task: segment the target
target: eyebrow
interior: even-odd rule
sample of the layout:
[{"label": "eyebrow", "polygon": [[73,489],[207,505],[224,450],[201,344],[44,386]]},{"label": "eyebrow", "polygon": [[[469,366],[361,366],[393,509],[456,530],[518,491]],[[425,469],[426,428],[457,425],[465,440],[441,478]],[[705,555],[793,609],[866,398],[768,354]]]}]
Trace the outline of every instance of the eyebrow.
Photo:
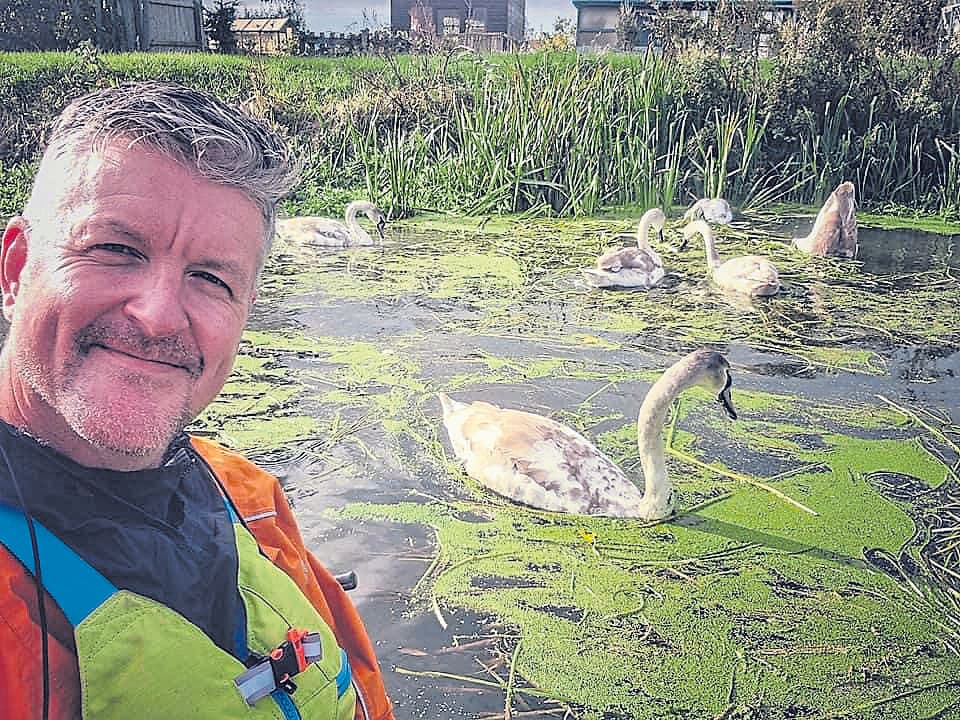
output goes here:
[{"label": "eyebrow", "polygon": [[[142,233],[120,221],[111,220],[104,223],[106,228],[119,234],[125,235],[135,240],[144,245],[148,244],[146,239]],[[97,225],[94,222],[94,227]]]},{"label": "eyebrow", "polygon": [[[191,264],[203,268],[233,276],[237,280],[244,282],[249,281],[249,275],[239,262],[214,258],[207,258]],[[149,242],[142,233],[120,221],[112,220],[104,223],[110,230],[129,237],[144,246],[149,246]]]},{"label": "eyebrow", "polygon": [[201,267],[230,275],[241,280],[248,280],[248,273],[244,270],[240,264],[232,261],[216,259],[211,258],[193,264]]}]

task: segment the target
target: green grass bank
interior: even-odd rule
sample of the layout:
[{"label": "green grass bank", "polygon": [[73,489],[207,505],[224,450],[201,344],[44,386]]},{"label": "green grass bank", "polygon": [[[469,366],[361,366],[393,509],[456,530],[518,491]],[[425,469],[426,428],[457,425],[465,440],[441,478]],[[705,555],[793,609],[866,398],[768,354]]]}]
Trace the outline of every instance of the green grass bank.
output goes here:
[{"label": "green grass bank", "polygon": [[431,211],[477,214],[525,213],[531,215],[588,216],[610,205],[685,205],[694,197],[723,195],[741,208],[753,209],[780,202],[817,204],[843,179],[854,180],[863,207],[898,214],[929,213],[948,220],[960,218],[960,69],[952,57],[839,58],[825,51],[753,66],[703,54],[686,54],[674,59],[629,55],[586,57],[570,53],[482,56],[466,52],[437,57],[319,59],[261,59],[211,55],[0,53],[0,164],[3,172],[0,211],[11,215],[23,201],[47,124],[69,100],[97,86],[146,78],[172,80],[211,91],[276,124],[297,146],[304,161],[304,178],[286,208],[293,212],[332,212],[360,193],[369,196],[396,218]]}]

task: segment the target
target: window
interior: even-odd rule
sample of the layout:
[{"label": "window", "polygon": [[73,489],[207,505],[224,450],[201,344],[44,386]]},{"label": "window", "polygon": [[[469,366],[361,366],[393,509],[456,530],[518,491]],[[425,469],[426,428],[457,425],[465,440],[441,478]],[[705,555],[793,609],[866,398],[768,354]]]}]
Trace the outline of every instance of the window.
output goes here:
[{"label": "window", "polygon": [[475,8],[471,10],[466,22],[466,32],[485,32],[487,23],[487,8],[483,7],[481,8]]},{"label": "window", "polygon": [[460,33],[460,18],[457,16],[444,16],[442,20],[442,35],[455,35]]},{"label": "window", "polygon": [[432,7],[424,4],[418,0],[410,9],[410,19],[411,31],[433,34],[434,30],[433,19],[434,15]]}]

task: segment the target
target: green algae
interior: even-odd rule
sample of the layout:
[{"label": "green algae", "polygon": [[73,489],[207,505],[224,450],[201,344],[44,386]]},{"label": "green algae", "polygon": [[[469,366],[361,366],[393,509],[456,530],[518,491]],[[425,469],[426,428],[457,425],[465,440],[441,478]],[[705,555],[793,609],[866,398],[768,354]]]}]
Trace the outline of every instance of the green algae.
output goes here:
[{"label": "green algae", "polygon": [[960,223],[955,220],[951,220],[935,215],[918,215],[914,217],[910,217],[858,212],[857,217],[859,224],[867,227],[891,230],[913,230],[945,235],[960,235]]},{"label": "green algae", "polygon": [[[518,657],[518,672],[553,695],[605,712],[635,717],[710,717],[724,709],[733,668],[752,675],[755,682],[737,687],[741,703],[764,702],[767,717],[787,717],[795,701],[823,712],[842,709],[897,687],[892,680],[851,690],[850,696],[837,698],[832,688],[880,663],[910,671],[909,683],[948,680],[960,665],[937,640],[936,629],[912,612],[903,590],[894,581],[865,567],[859,555],[864,544],[896,550],[913,530],[908,518],[885,502],[864,482],[851,498],[877,514],[852,526],[826,514],[814,524],[750,489],[702,511],[689,527],[674,523],[654,528],[631,527],[629,521],[555,516],[543,524],[517,507],[499,506],[489,522],[465,523],[455,516],[476,506],[470,503],[390,506],[353,505],[343,511],[347,517],[372,517],[429,524],[438,531],[440,568],[431,588],[441,605],[496,613],[516,631],[525,648],[539,648]],[[827,503],[845,469],[838,463],[827,477],[812,479],[811,494]],[[536,587],[505,588],[477,586],[477,578],[526,579]],[[923,646],[937,662],[916,663],[916,652]],[[802,698],[794,697],[797,686],[805,688]],[[609,662],[613,654],[629,662]],[[894,711],[886,717],[911,717]],[[585,527],[594,541],[584,541]]]},{"label": "green algae", "polygon": [[[960,335],[960,320],[950,309],[949,294],[959,295],[953,283],[934,281],[924,273],[878,279],[862,276],[854,263],[805,256],[792,248],[780,231],[761,224],[718,229],[717,240],[722,257],[760,252],[775,260],[786,287],[776,298],[751,303],[716,292],[707,279],[703,250],[693,244],[681,253],[672,246],[680,241],[679,220],[668,221],[665,246],[659,248],[670,273],[664,287],[645,292],[593,292],[581,285],[579,269],[591,265],[597,254],[632,232],[631,223],[617,221],[498,218],[487,220],[430,217],[396,224],[384,246],[340,252],[280,244],[270,269],[300,267],[300,273],[276,273],[268,290],[271,301],[294,297],[293,307],[304,309],[349,301],[387,301],[401,307],[430,307],[439,329],[452,332],[534,334],[562,346],[577,348],[577,339],[620,346],[642,335],[650,346],[742,343],[782,355],[796,364],[798,374],[810,370],[883,374],[887,365],[876,347],[895,338],[907,343],[956,343]],[[453,315],[433,310],[428,301],[455,301],[462,312]],[[561,300],[568,312],[557,315]],[[896,291],[897,303],[887,300]]]},{"label": "green algae", "polygon": [[[396,246],[324,254],[312,251],[274,266],[265,300],[294,318],[321,317],[326,308],[376,303],[377,312],[430,320],[371,337],[331,337],[287,319],[297,329],[248,332],[230,383],[201,426],[234,446],[268,449],[349,437],[369,456],[410,481],[440,477],[430,503],[352,503],[330,515],[431,526],[438,533],[437,560],[419,587],[412,610],[436,607],[440,616],[463,608],[498,617],[510,629],[518,678],[580,709],[583,716],[710,718],[719,716],[921,718],[960,701],[960,690],[950,684],[959,672],[960,622],[945,612],[933,580],[906,576],[899,558],[906,552],[918,565],[922,517],[909,501],[887,498],[875,478],[878,473],[912,478],[931,492],[944,487],[950,468],[927,449],[930,433],[884,401],[826,402],[782,392],[743,388],[751,374],[734,366],[734,399],[742,420],[726,422],[709,393],[694,390],[674,409],[668,463],[682,514],[653,528],[634,521],[561,516],[513,506],[464,476],[444,447],[435,390],[525,406],[516,390],[535,388],[549,398],[550,414],[588,436],[630,473],[639,473],[634,408],[605,408],[613,393],[639,394],[684,347],[735,343],[781,358],[792,372],[884,374],[890,342],[957,341],[960,320],[942,306],[954,290],[901,278],[894,305],[888,301],[893,284],[861,278],[850,265],[798,256],[772,235],[722,231],[722,252],[784,252],[785,294],[744,310],[717,296],[702,276],[703,251],[662,249],[673,272],[666,287],[645,293],[596,292],[577,285],[578,273],[627,223],[500,219],[486,223],[445,218],[402,223]],[[812,517],[745,480],[763,481],[817,511]],[[668,227],[668,241],[676,241],[676,223]],[[918,323],[921,307],[931,320]]]},{"label": "green algae", "polygon": [[[960,690],[950,685],[960,666],[931,608],[894,577],[881,572],[864,560],[864,548],[896,555],[915,533],[914,521],[904,507],[890,502],[867,479],[874,472],[902,473],[919,479],[932,489],[942,484],[948,469],[925,449],[917,437],[869,439],[831,432],[832,425],[783,427],[818,439],[822,449],[810,450],[799,444],[779,448],[800,469],[777,483],[779,489],[818,510],[813,518],[761,491],[700,467],[671,462],[682,508],[693,500],[734,491],[717,502],[653,528],[625,520],[566,516],[525,510],[478,491],[472,500],[384,506],[358,503],[340,510],[341,517],[372,518],[433,526],[438,538],[438,569],[424,586],[439,609],[466,608],[501,618],[525,649],[516,659],[518,673],[549,696],[587,707],[585,718],[611,714],[635,718],[714,717],[728,708],[731,681],[737,684],[737,708],[758,708],[765,718],[843,714],[859,718],[915,718],[958,700]],[[838,423],[865,420],[859,432],[879,429],[873,411],[892,421],[885,432],[909,432],[902,415],[871,406],[832,407],[773,393],[738,392],[747,406]],[[620,417],[621,427],[598,435],[599,446],[626,464],[636,453],[634,423]],[[676,409],[680,423],[694,422],[703,416],[708,399],[695,392]],[[670,435],[674,446],[705,459],[698,436],[680,427]],[[757,432],[756,453],[771,450]],[[618,418],[585,418],[586,425]],[[905,691],[928,686],[934,689],[905,695]],[[480,521],[459,520],[465,512]]]}]

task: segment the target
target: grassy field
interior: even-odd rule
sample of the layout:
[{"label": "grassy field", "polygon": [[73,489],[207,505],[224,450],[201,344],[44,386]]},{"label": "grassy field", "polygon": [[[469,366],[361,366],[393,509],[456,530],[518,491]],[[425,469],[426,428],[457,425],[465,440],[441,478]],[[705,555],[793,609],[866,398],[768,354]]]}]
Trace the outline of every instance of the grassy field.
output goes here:
[{"label": "grassy field", "polygon": [[934,59],[889,60],[874,71],[887,74],[885,91],[852,76],[843,90],[834,92],[812,67],[768,63],[761,72],[743,71],[722,59],[692,54],[672,61],[650,56],[583,57],[572,53],[484,56],[463,52],[437,57],[317,59],[278,58],[269,60],[208,55],[0,54],[0,128],[3,132],[0,156],[5,178],[0,209],[9,215],[21,200],[46,124],[69,99],[99,85],[143,78],[161,78],[205,88],[276,124],[296,145],[304,162],[304,180],[286,205],[289,212],[333,212],[352,196],[367,195],[396,218],[432,211],[478,214],[526,213],[532,215],[589,216],[610,205],[682,205],[697,197],[723,195],[740,208],[753,209],[779,202],[819,203],[842,179],[853,180],[864,207],[934,213],[946,219],[960,217],[960,91],[960,71]]}]

